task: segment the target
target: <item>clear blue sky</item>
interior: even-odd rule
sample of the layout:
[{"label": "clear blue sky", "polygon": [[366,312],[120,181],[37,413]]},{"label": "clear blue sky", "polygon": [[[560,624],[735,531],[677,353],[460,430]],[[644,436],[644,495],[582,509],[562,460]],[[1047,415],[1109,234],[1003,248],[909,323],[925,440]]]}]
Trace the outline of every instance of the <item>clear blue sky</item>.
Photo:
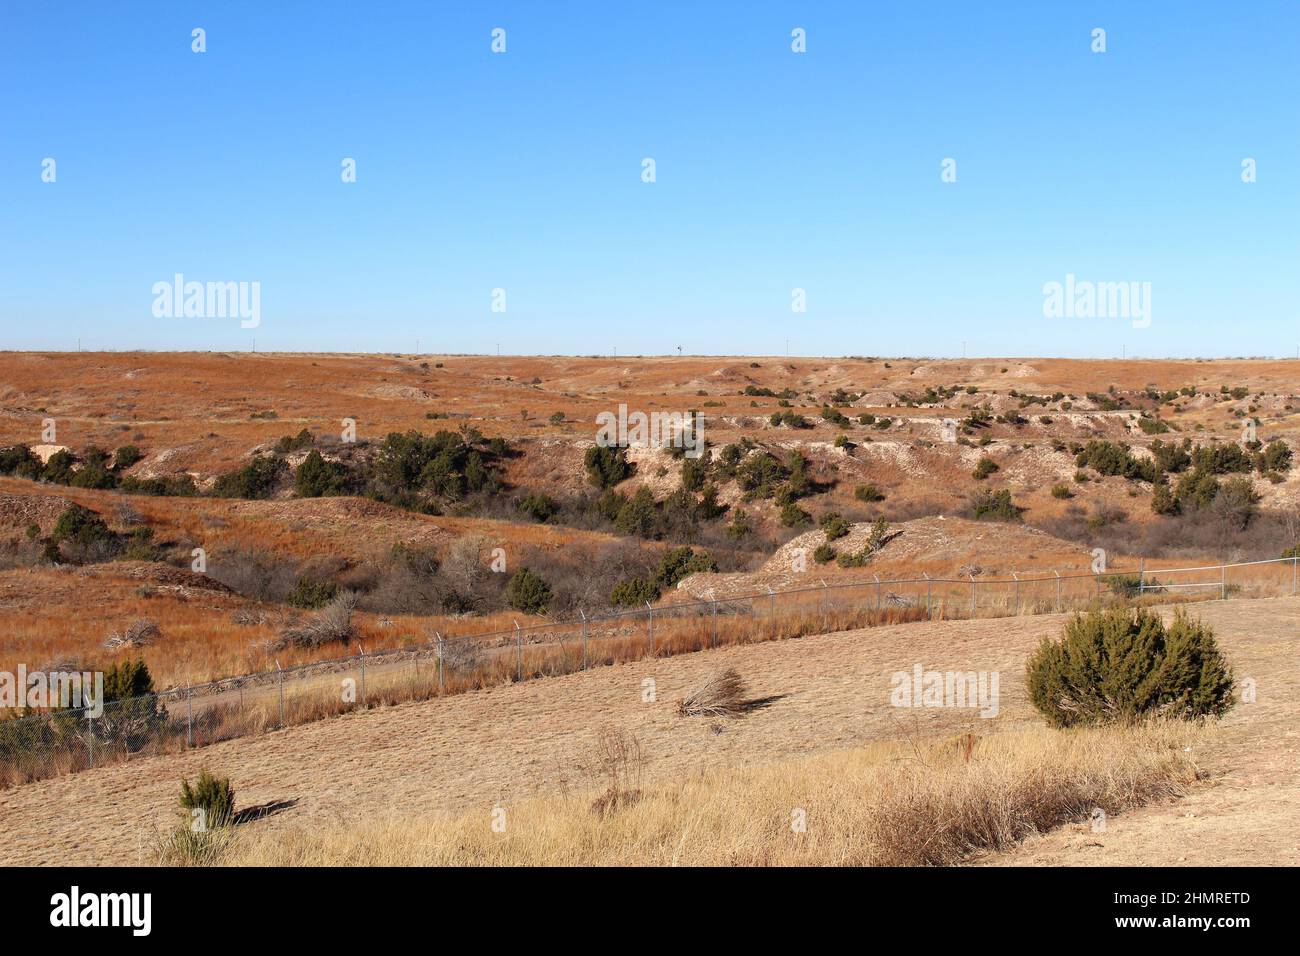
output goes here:
[{"label": "clear blue sky", "polygon": [[[4,2],[0,14],[0,348],[205,349],[328,350],[472,352],[533,353],[784,353],[846,354],[975,355],[1296,355],[1300,334],[1300,5],[1291,0],[1252,2],[526,3]],[[249,332],[232,319],[154,318],[152,286],[180,271],[188,280],[261,282],[261,327]],[[1151,327],[1137,330],[1125,319],[1045,319],[1042,286],[1070,273],[1083,280],[1151,282]],[[793,287],[807,289],[808,313],[791,314]],[[807,29],[807,54],[790,52],[792,28]],[[342,158],[357,159],[358,182],[340,182]],[[191,28],[207,29],[207,53],[191,52]],[[1258,161],[1258,183],[1240,182],[1244,157]],[[492,28],[507,30],[507,53],[490,52]],[[1107,53],[1090,51],[1092,28],[1107,29]],[[508,312],[491,313],[491,290],[506,288]],[[939,182],[944,157],[957,160],[957,183]],[[641,182],[642,158],[656,159],[657,183]],[[57,160],[57,182],[41,182],[43,158]]]}]

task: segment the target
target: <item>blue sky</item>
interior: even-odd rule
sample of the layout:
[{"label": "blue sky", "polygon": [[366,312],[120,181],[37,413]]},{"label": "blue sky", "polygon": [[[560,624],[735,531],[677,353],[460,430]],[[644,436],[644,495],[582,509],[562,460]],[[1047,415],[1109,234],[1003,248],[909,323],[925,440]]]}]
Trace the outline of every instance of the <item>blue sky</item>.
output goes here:
[{"label": "blue sky", "polygon": [[[1009,355],[1295,355],[1300,345],[1300,3],[1287,2],[930,3],[125,3],[45,1],[0,10],[0,348],[249,349],[384,351],[621,354],[783,354],[861,355]],[[188,280],[261,282],[260,327],[248,331],[232,318],[155,318],[152,287],[179,272]],[[1140,329],[1124,318],[1044,318],[1043,285],[1072,273],[1081,280],[1151,282],[1151,325]],[[790,51],[792,28],[807,30],[807,53]],[[340,181],[343,158],[356,158],[357,183]],[[207,53],[191,52],[192,28],[206,29]],[[807,312],[791,312],[791,289],[806,289]],[[490,51],[494,27],[506,29],[506,54]],[[1245,157],[1256,159],[1258,182],[1240,181]],[[491,312],[492,289],[506,289],[506,313]],[[957,182],[940,182],[940,163],[956,160]],[[1093,28],[1106,29],[1106,53],[1091,52]],[[656,183],[641,181],[644,157],[656,160]],[[56,182],[41,182],[44,158],[56,159]]]}]

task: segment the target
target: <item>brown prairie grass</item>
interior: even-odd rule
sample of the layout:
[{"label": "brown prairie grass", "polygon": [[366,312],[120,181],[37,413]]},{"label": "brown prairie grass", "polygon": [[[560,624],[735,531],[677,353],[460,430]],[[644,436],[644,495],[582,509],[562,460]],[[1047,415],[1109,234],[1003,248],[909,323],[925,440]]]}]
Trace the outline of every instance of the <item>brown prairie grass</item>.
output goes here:
[{"label": "brown prairie grass", "polygon": [[603,789],[591,804],[591,811],[604,817],[638,801],[642,795],[641,785],[647,759],[639,738],[622,728],[604,727],[598,738],[595,764],[590,770],[592,777]]},{"label": "brown prairie grass", "polygon": [[1098,807],[1110,816],[1154,799],[1180,794],[1198,777],[1192,754],[1213,730],[1173,722],[1066,732],[1037,728],[967,740],[897,741],[744,769],[724,769],[652,787],[595,814],[591,794],[548,796],[451,818],[392,813],[347,822],[289,829],[251,828],[238,834],[220,861],[226,865],[695,865],[718,866],[789,865],[917,866],[960,864],[979,854],[1009,849],[1025,837],[1091,816]]}]

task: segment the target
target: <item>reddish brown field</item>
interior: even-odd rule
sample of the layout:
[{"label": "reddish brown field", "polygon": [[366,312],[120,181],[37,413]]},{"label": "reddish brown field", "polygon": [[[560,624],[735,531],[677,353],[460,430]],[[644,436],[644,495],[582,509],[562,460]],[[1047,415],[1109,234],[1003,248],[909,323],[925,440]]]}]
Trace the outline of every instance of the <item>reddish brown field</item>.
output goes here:
[{"label": "reddish brown field", "polygon": [[[1177,400],[1166,415],[1186,434],[1239,438],[1242,424],[1232,413],[1254,406],[1265,435],[1291,436],[1300,422],[1295,402],[1300,362],[1279,360],[1119,361],[1045,359],[923,360],[688,357],[609,358],[210,353],[0,353],[0,443],[40,444],[43,418],[55,419],[60,443],[78,449],[93,444],[111,449],[131,441],[149,453],[137,473],[188,471],[204,477],[228,470],[254,450],[304,427],[336,435],[344,418],[355,418],[359,438],[380,438],[388,432],[475,424],[485,433],[524,441],[526,452],[512,477],[528,483],[581,486],[581,449],[595,438],[595,415],[624,404],[647,412],[701,410],[709,440],[719,445],[745,434],[821,448],[829,454],[837,429],[820,420],[819,410],[837,388],[864,393],[848,411],[892,416],[893,429],[863,434],[887,446],[937,440],[941,419],[988,400],[996,412],[1019,405],[1008,393],[1075,395],[1070,413],[1054,415],[1051,425],[991,426],[988,437],[1026,442],[1081,439],[1096,431],[1141,442],[1124,412],[1099,412],[1085,394],[1119,390],[1245,387],[1253,397],[1239,401],[1202,395]],[[967,489],[950,485],[968,466],[946,473],[940,463],[951,449],[915,447],[909,456],[870,453],[861,464],[885,490],[955,499]],[[779,406],[776,398],[740,394],[747,386],[797,392],[791,406],[818,425],[811,431],[772,430],[765,419]],[[900,397],[955,384],[979,389],[933,406],[899,407]],[[1031,507],[1052,508],[1047,489],[1028,485]],[[910,487],[923,465],[931,487]],[[566,417],[558,426],[547,419],[558,411]]]},{"label": "reddish brown field", "polygon": [[[362,442],[396,431],[472,426],[508,438],[520,453],[505,466],[511,488],[563,496],[587,489],[581,457],[594,440],[596,414],[624,405],[646,411],[701,410],[712,446],[750,438],[777,452],[796,447],[825,490],[807,501],[817,514],[836,508],[861,521],[883,513],[903,532],[866,569],[842,570],[833,562],[793,571],[791,548],[815,549],[822,532],[810,531],[790,542],[771,501],[743,502],[734,483],[720,487],[721,502],[744,508],[770,544],[734,558],[738,571],[687,578],[681,597],[714,597],[859,578],[991,577],[1088,570],[1090,548],[1033,529],[1070,512],[1117,513],[1134,528],[1156,520],[1132,482],[1111,477],[1076,486],[1074,500],[1053,497],[1051,487],[1073,479],[1074,459],[1058,443],[1106,436],[1141,447],[1151,440],[1135,428],[1135,412],[1099,410],[1087,393],[1199,387],[1157,411],[1176,431],[1163,437],[1238,438],[1243,414],[1260,417],[1259,438],[1294,436],[1296,362],[1255,360],[1098,362],[1050,359],[950,360],[680,357],[608,358],[190,353],[9,353],[0,353],[0,443],[41,444],[42,421],[54,419],[58,444],[72,448],[137,446],[146,456],[126,473],[140,477],[190,473],[201,487],[303,428],[328,436],[353,417]],[[264,645],[273,635],[279,611],[187,575],[190,548],[203,547],[212,563],[255,550],[298,562],[325,561],[349,567],[378,559],[399,544],[444,552],[457,541],[475,539],[485,557],[496,546],[545,562],[548,553],[598,556],[624,539],[612,533],[451,513],[433,517],[357,498],[251,501],[204,498],[155,498],[0,478],[0,537],[19,543],[32,524],[44,535],[71,501],[90,508],[121,528],[126,507],[168,543],[167,566],[0,570],[1,666],[108,662],[100,644],[139,616],[157,621],[167,640],[141,650],[161,687],[272,667]],[[394,618],[382,628],[376,615],[358,615],[361,641],[372,648],[529,622],[526,615]],[[939,441],[943,419],[964,416],[975,403],[1000,413],[1021,406],[1017,395],[1069,395],[1072,407],[1029,405],[1024,425],[994,423],[980,432],[984,447]],[[973,523],[954,517],[972,491],[985,485],[1011,490],[1028,526]],[[677,487],[679,465],[660,450],[633,449],[639,470],[619,490],[648,486],[661,498]],[[1113,568],[1155,568],[1233,558],[1233,554],[1188,548],[1174,558],[1112,552]],[[1262,508],[1300,512],[1300,467],[1277,484],[1256,480]],[[842,410],[854,418],[849,449],[834,447],[841,430],[819,415],[838,388],[862,395]],[[812,429],[772,428],[768,415],[787,410],[805,414]],[[989,482],[973,481],[970,470],[986,455],[1002,466]],[[852,493],[862,482],[877,485],[885,501],[864,506]],[[908,405],[930,388],[962,386],[950,399]],[[772,396],[742,394],[746,388],[794,391],[786,409]],[[338,651],[281,653],[281,664],[337,655]],[[890,417],[889,428],[859,426],[860,413]],[[1222,394],[1221,386],[1249,388],[1244,401]],[[234,624],[236,610],[261,623]],[[649,554],[664,550],[667,542],[645,542]]]}]

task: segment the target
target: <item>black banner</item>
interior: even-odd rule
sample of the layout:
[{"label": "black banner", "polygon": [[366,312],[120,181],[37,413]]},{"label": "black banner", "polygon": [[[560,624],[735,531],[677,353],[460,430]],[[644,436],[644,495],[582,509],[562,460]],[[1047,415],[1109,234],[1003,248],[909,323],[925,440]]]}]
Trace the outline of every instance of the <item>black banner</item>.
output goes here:
[{"label": "black banner", "polygon": [[1231,944],[1256,928],[1282,929],[1280,911],[1294,873],[1285,870],[1184,868],[1068,869],[957,868],[938,870],[606,870],[100,869],[8,869],[1,873],[6,931],[12,939],[38,935],[112,938],[120,945],[236,940],[252,926],[262,938],[297,943],[374,943],[397,923],[455,931],[486,921],[493,940],[511,933],[561,932],[576,923],[586,937],[604,926],[621,938],[639,925],[648,943],[674,924],[738,938],[771,928],[771,920],[788,921],[793,929],[898,934],[921,940],[931,933],[954,934],[973,941],[995,921],[1001,933],[1046,933],[1069,942],[1097,938],[1205,936]]}]

